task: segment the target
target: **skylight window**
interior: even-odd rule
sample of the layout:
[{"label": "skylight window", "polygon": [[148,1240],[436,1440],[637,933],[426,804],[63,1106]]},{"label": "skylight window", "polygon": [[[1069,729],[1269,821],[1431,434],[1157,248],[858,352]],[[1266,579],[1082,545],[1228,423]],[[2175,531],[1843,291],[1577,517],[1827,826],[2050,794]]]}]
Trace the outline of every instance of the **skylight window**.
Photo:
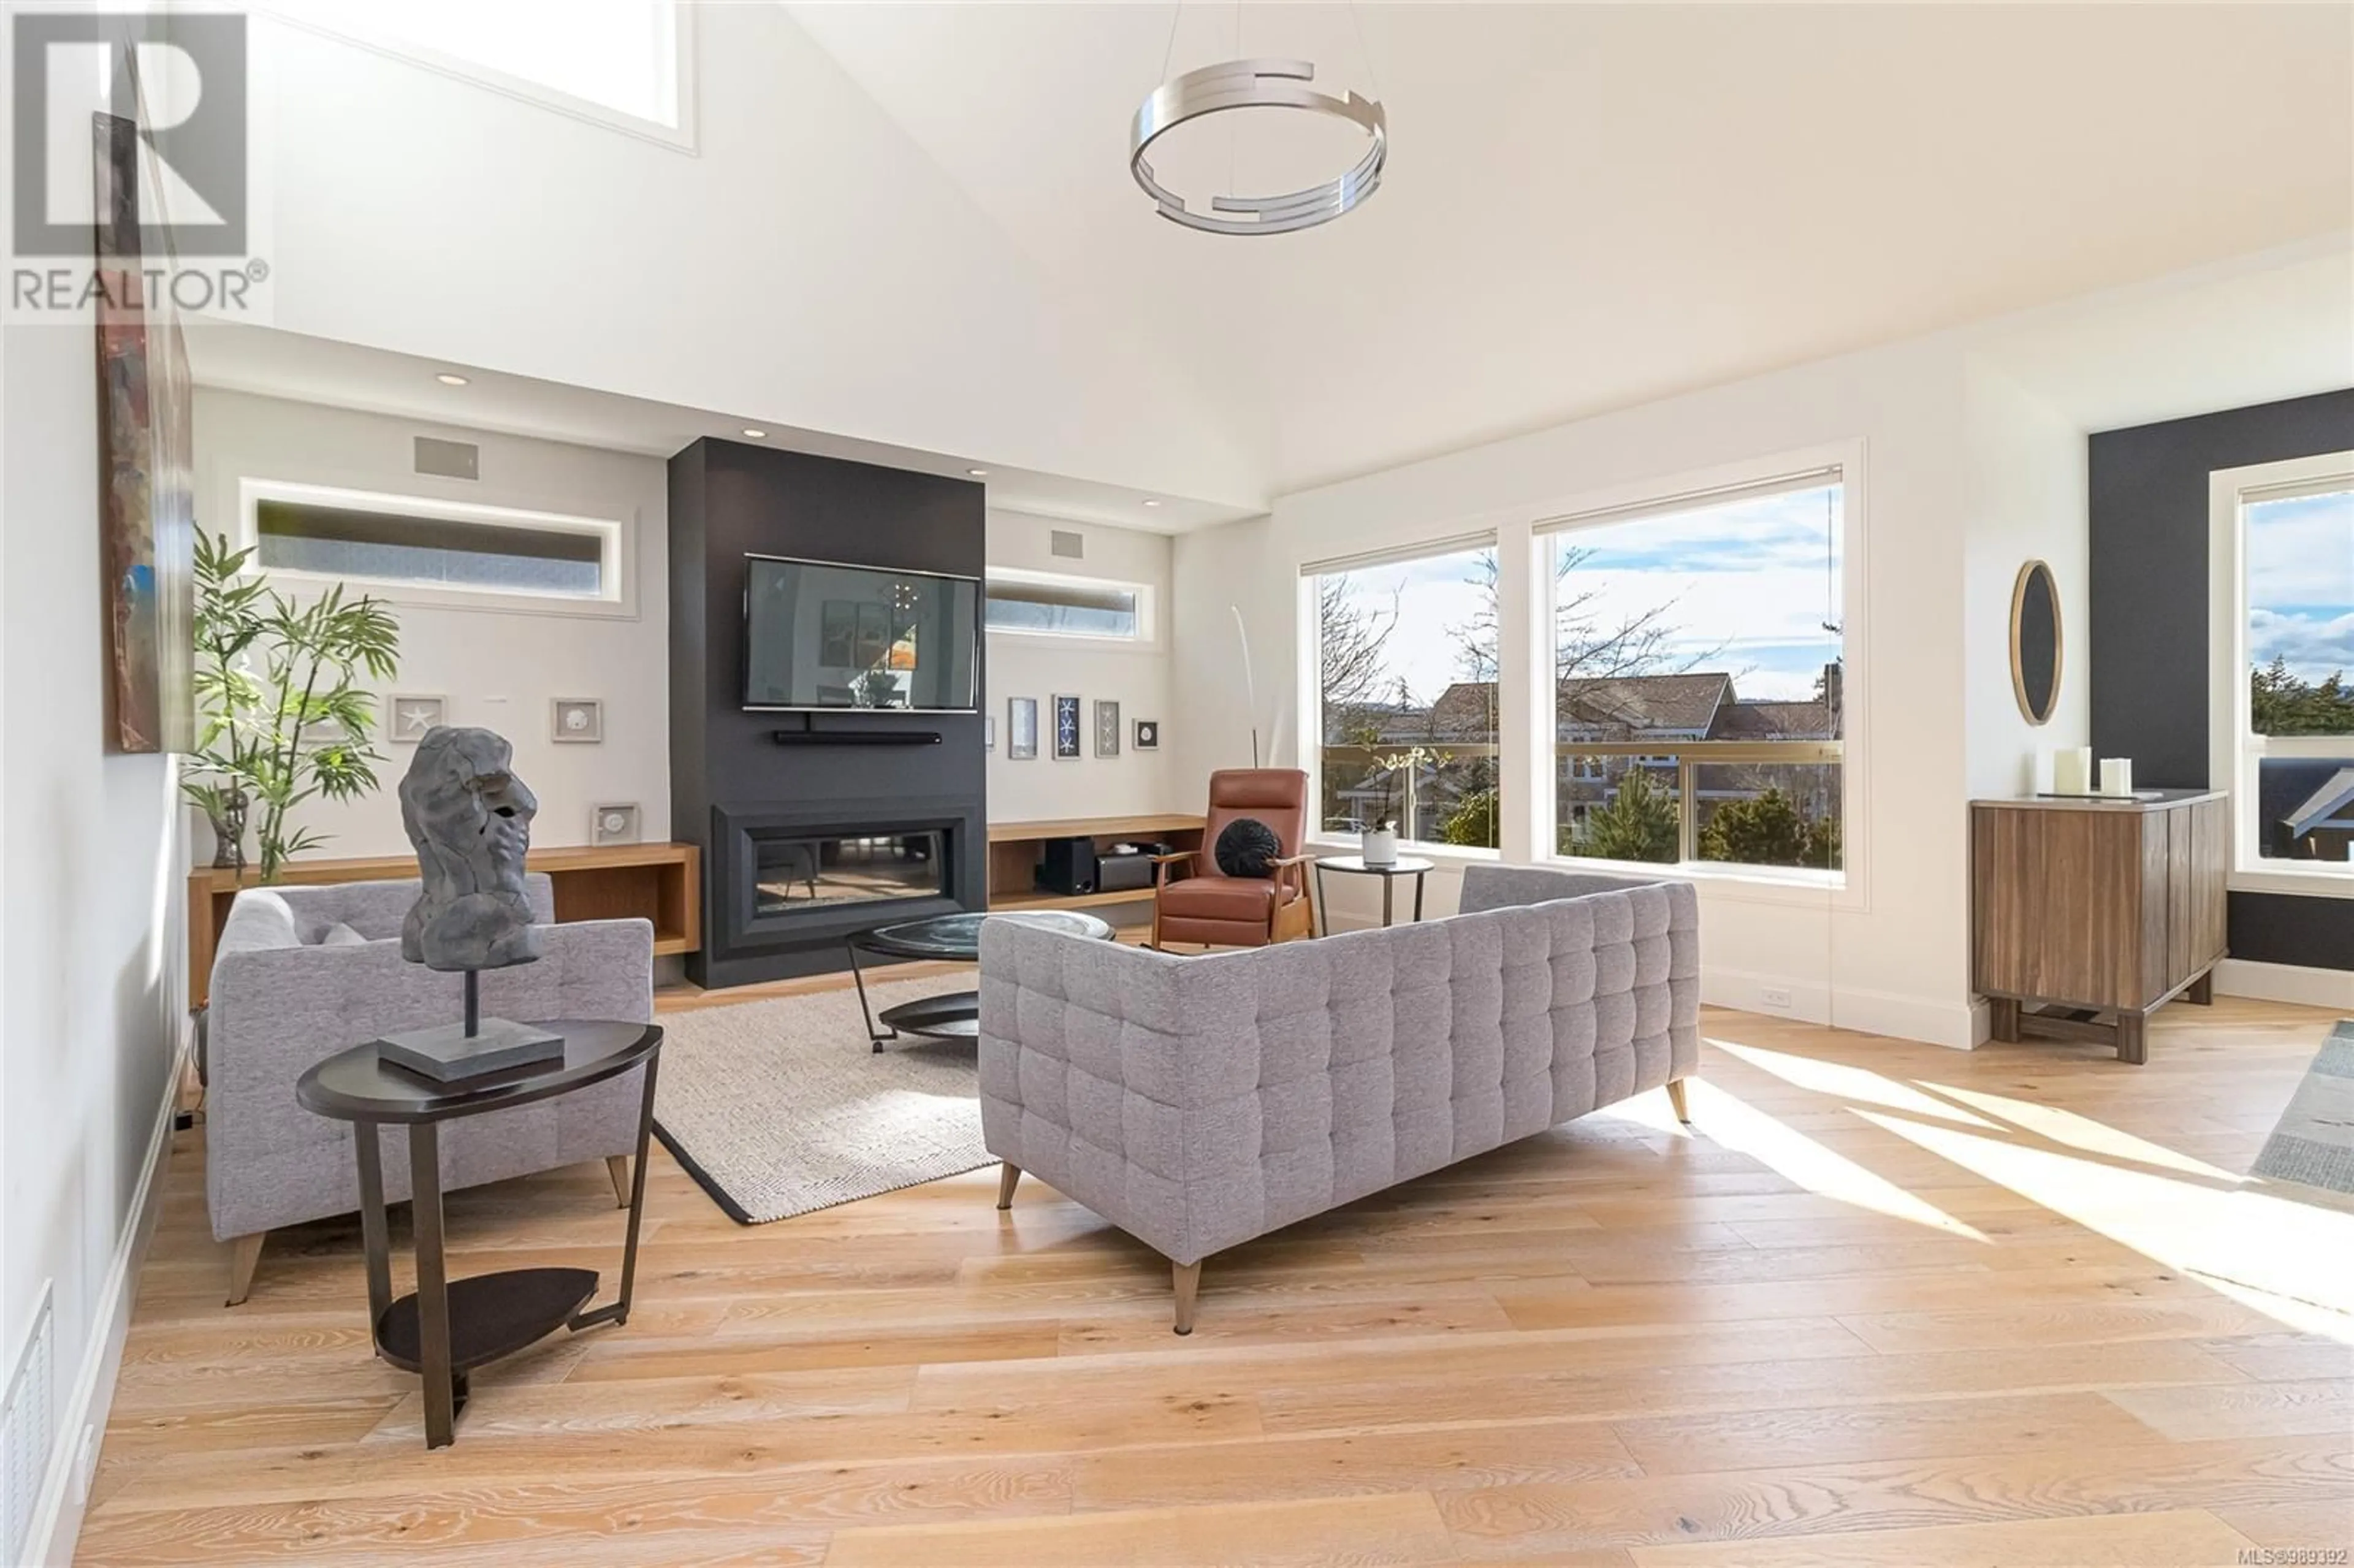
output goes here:
[{"label": "skylight window", "polygon": [[621,119],[676,132],[684,126],[684,11],[675,0],[281,0],[276,8],[292,18],[497,88],[606,121]]}]

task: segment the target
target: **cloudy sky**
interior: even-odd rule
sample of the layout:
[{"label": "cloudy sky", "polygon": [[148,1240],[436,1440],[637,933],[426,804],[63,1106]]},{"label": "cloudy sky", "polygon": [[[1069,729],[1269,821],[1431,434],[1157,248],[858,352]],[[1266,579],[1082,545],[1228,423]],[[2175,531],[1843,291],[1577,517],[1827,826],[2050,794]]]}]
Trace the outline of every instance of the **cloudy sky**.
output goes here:
[{"label": "cloudy sky", "polygon": [[2254,504],[2248,507],[2246,564],[2250,613],[2250,656],[2255,665],[2268,665],[2275,656],[2285,657],[2292,673],[2310,682],[2341,672],[2354,673],[2354,491]]},{"label": "cloudy sky", "polygon": [[[1670,633],[1665,670],[1725,670],[1741,697],[1803,699],[1811,696],[1819,672],[1839,652],[1839,639],[1822,626],[1839,617],[1838,492],[1829,488],[1727,503],[1676,515],[1583,528],[1555,536],[1555,548],[1587,552],[1562,581],[1561,595],[1595,594],[1586,614],[1599,625],[1616,627],[1655,610]],[[1465,678],[1462,633],[1481,609],[1478,551],[1405,564],[1366,568],[1348,574],[1350,599],[1387,617],[1394,592],[1401,614],[1384,653],[1420,702],[1429,702],[1453,680]]]}]

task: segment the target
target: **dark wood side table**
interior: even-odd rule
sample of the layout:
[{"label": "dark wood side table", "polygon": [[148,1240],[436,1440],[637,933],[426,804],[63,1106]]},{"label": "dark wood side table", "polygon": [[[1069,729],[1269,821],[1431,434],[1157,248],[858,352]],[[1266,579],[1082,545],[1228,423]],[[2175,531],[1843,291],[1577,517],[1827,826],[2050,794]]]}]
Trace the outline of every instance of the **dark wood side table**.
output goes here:
[{"label": "dark wood side table", "polygon": [[1994,1040],[2012,1043],[2026,1034],[2112,1045],[2124,1063],[2147,1062],[2148,1016],[2178,995],[2200,1005],[2211,1000],[2211,970],[2226,954],[2231,823],[2227,796],[2217,790],[2147,790],[2130,798],[2046,797],[1972,801],[1972,986],[1989,998]]},{"label": "dark wood side table", "polygon": [[[354,1124],[373,1341],[383,1360],[422,1376],[428,1449],[451,1445],[472,1369],[513,1353],[557,1330],[626,1322],[631,1305],[642,1213],[662,1029],[652,1024],[603,1021],[551,1021],[535,1026],[564,1037],[564,1060],[465,1083],[441,1086],[381,1063],[373,1043],[347,1050],[314,1065],[297,1080],[296,1098],[309,1111]],[[642,1064],[644,1081],[619,1295],[607,1306],[585,1310],[599,1282],[597,1271],[573,1268],[513,1269],[450,1281],[446,1278],[438,1132],[440,1123],[535,1103],[615,1077]],[[384,1124],[405,1126],[408,1130],[417,1291],[393,1299],[378,1129]]]},{"label": "dark wood side table", "polygon": [[1313,863],[1317,879],[1316,900],[1320,917],[1327,920],[1325,934],[1329,934],[1329,917],[1322,913],[1328,908],[1322,876],[1328,871],[1347,874],[1372,875],[1381,878],[1383,912],[1382,926],[1388,928],[1394,922],[1394,887],[1398,877],[1413,878],[1414,900],[1412,920],[1418,923],[1422,918],[1425,885],[1427,874],[1435,868],[1435,862],[1403,856],[1389,864],[1368,864],[1360,854],[1320,859]]}]

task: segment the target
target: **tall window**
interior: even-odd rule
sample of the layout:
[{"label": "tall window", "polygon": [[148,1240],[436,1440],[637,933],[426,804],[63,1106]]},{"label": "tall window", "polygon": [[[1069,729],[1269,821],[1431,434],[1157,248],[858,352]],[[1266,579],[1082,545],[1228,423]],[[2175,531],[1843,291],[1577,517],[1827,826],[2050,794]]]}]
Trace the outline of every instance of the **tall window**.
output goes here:
[{"label": "tall window", "polygon": [[1622,862],[1742,863],[1838,873],[1842,867],[1843,777],[1842,483],[1837,468],[1564,520],[1552,525],[1549,550],[1553,621],[1555,850],[1564,856]]},{"label": "tall window", "polygon": [[1345,836],[1394,822],[1402,838],[1427,843],[1494,849],[1498,839],[1497,551],[1490,542],[1415,556],[1338,564],[1309,571],[1319,651],[1320,828]]},{"label": "tall window", "polygon": [[2310,891],[2354,890],[2354,453],[2239,471],[2223,499],[2238,547],[2217,553],[2238,563],[2232,782],[2239,829],[2235,870]]}]

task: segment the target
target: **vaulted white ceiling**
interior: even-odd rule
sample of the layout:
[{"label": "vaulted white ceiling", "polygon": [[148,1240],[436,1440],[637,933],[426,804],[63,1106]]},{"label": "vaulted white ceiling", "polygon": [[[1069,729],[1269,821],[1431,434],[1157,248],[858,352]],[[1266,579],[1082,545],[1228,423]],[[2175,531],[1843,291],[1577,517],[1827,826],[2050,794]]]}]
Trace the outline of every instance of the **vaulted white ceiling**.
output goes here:
[{"label": "vaulted white ceiling", "polygon": [[[2354,9],[2341,6],[1257,5],[790,5],[791,16],[1069,300],[1134,323],[1176,382],[1204,387],[1275,493],[1596,411],[2349,228],[2354,215]],[[1387,183],[1368,206],[1338,224],[1286,238],[1207,238],[1158,220],[1125,169],[1128,116],[1162,75],[1235,53],[1298,56],[1386,102],[1394,145]],[[1178,154],[1194,174],[1261,187],[1299,171],[1302,149],[1254,124]]]},{"label": "vaulted white ceiling", "polygon": [[[2303,390],[2343,364],[2354,183],[2354,8],[2339,5],[999,5],[698,4],[694,148],[658,144],[383,50],[257,16],[256,164],[278,332],[196,362],[200,377],[391,408],[429,395],[449,421],[564,434],[625,426],[641,443],[749,423],[793,443],[985,470],[1042,510],[1175,530],[1248,513],[1310,484],[1904,335],[2056,304],[2285,246],[2310,262],[2296,278],[2242,281],[2195,343],[2166,327],[2167,291],[2020,352],[2090,418],[2172,413]],[[1395,150],[1386,185],[1363,209],[1330,227],[1276,238],[1205,237],[1160,220],[1126,170],[1129,116],[1161,79],[1234,53],[1300,56],[1387,103]],[[1285,116],[1233,130],[1214,122],[1156,162],[1197,186],[1272,187],[1334,153]],[[2274,339],[2337,334],[2329,352],[2258,363],[2232,323],[2254,321]],[[487,372],[452,398],[402,356]],[[591,411],[567,388],[627,400]]]}]

